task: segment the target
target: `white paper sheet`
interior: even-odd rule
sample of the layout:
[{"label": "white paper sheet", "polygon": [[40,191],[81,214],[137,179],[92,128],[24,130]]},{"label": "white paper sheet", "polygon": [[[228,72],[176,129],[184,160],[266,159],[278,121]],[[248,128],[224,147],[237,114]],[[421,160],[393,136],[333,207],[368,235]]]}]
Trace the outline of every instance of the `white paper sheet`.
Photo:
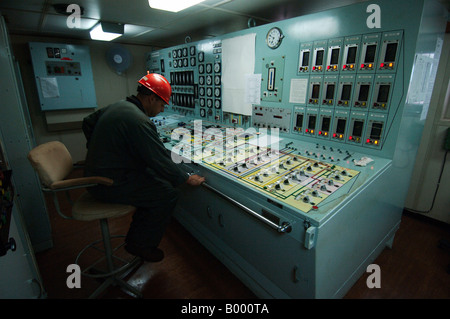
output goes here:
[{"label": "white paper sheet", "polygon": [[247,74],[246,77],[246,88],[245,101],[246,103],[255,104],[260,104],[261,81],[261,74]]},{"label": "white paper sheet", "polygon": [[291,79],[290,91],[290,95],[289,102],[292,103],[302,103],[302,104],[306,103],[308,79]]},{"label": "white paper sheet", "polygon": [[252,115],[252,104],[247,102],[246,81],[248,75],[254,73],[255,57],[255,41],[256,35],[255,33],[222,40],[222,107],[223,111],[243,115]]},{"label": "white paper sheet", "polygon": [[40,81],[41,91],[44,98],[55,98],[60,96],[59,89],[57,81],[57,79],[53,77],[49,78],[42,78],[41,76]]}]

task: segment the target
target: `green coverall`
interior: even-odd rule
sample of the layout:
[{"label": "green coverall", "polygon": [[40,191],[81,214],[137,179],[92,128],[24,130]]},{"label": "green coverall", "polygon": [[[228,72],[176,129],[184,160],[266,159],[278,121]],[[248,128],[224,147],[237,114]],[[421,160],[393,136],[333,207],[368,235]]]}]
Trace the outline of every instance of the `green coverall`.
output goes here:
[{"label": "green coverall", "polygon": [[144,112],[142,105],[134,95],[124,100],[110,105],[93,113],[83,120],[83,130],[87,140],[88,152],[86,157],[85,176],[102,176],[111,178],[115,183],[111,186],[97,186],[89,188],[89,192],[97,199],[109,202],[128,204],[137,207],[127,235],[126,241],[142,248],[157,247],[169,222],[173,210],[179,197],[180,190],[176,187],[186,182],[189,176],[176,164],[172,160],[169,151],[165,148],[158,135],[155,125]]}]

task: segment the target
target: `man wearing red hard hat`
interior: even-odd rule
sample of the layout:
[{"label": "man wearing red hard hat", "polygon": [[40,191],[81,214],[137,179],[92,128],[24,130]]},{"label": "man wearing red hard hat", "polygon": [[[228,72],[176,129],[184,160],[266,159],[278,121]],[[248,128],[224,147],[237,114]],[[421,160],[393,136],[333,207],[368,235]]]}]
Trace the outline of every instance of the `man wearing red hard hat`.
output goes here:
[{"label": "man wearing red hard hat", "polygon": [[87,139],[88,152],[86,157],[85,176],[102,176],[111,178],[115,183],[111,186],[97,186],[89,188],[90,193],[99,200],[108,202],[132,205],[137,207],[126,238],[126,250],[130,253],[140,257],[144,260],[156,262],[162,260],[164,255],[158,246],[162,238],[180,194],[179,186],[185,183],[193,186],[197,186],[204,182],[204,178],[197,175],[189,175],[172,161],[169,151],[165,148],[158,135],[157,129],[149,117],[153,117],[164,111],[164,106],[169,103],[172,88],[166,78],[159,74],[149,73],[138,81],[137,95],[132,96],[94,112],[83,120],[83,131]]}]

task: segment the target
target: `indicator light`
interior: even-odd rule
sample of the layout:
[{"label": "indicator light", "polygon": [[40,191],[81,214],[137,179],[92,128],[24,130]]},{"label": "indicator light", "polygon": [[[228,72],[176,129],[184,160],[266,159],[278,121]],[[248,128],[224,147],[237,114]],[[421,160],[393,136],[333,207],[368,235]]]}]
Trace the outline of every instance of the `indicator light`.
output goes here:
[{"label": "indicator light", "polygon": [[380,141],[376,140],[374,142],[375,145],[378,145],[378,142]]},{"label": "indicator light", "polygon": [[308,129],[305,129],[305,132],[308,133]]},{"label": "indicator light", "polygon": [[322,135],[322,131],[318,131],[320,132],[317,134]]},{"label": "indicator light", "polygon": [[334,64],[333,69],[337,69],[337,65],[335,65]]},{"label": "indicator light", "polygon": [[354,67],[353,63],[352,65],[351,63],[350,68],[353,69]]},{"label": "indicator light", "polygon": [[370,64],[368,66],[369,68],[373,68],[371,67],[374,65]]},{"label": "indicator light", "polygon": [[380,66],[382,68],[385,66],[384,63],[381,63]]},{"label": "indicator light", "polygon": [[337,135],[336,133],[333,133],[333,134],[334,139]]},{"label": "indicator light", "polygon": [[366,66],[363,64],[361,64],[361,68],[364,68]]},{"label": "indicator light", "polygon": [[323,68],[320,66],[317,68],[320,70]]},{"label": "indicator light", "polygon": [[354,138],[351,136],[349,136],[349,140],[352,140]]},{"label": "indicator light", "polygon": [[324,135],[327,136],[328,136],[328,132],[325,132]]},{"label": "indicator light", "polygon": [[327,69],[330,69],[331,67],[332,66],[327,66]]},{"label": "indicator light", "polygon": [[366,143],[370,143],[370,139],[368,139],[367,138]]},{"label": "indicator light", "polygon": [[310,133],[313,134],[314,132],[314,130],[311,130]]},{"label": "indicator light", "polygon": [[347,65],[343,65],[343,69],[346,69],[347,67]]},{"label": "indicator light", "polygon": [[393,68],[391,67],[393,67],[393,63],[389,63],[389,67]]},{"label": "indicator light", "polygon": [[342,133],[341,135],[340,133],[339,138],[342,139],[343,137]]},{"label": "indicator light", "polygon": [[317,68],[314,66],[313,65],[312,70],[315,70]]}]

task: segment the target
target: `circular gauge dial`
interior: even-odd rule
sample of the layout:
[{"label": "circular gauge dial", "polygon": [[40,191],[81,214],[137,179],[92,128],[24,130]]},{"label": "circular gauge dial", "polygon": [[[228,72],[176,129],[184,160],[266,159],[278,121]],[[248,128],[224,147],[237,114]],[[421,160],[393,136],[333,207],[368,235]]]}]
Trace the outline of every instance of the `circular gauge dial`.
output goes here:
[{"label": "circular gauge dial", "polygon": [[216,62],[214,65],[214,71],[215,73],[219,73],[221,71],[221,67],[220,62]]},{"label": "circular gauge dial", "polygon": [[221,83],[221,79],[220,75],[215,75],[214,80],[215,85],[220,85]]},{"label": "circular gauge dial", "polygon": [[269,30],[266,37],[266,42],[269,47],[273,49],[274,49],[280,46],[281,43],[284,36],[283,35],[281,29],[274,27]]}]

